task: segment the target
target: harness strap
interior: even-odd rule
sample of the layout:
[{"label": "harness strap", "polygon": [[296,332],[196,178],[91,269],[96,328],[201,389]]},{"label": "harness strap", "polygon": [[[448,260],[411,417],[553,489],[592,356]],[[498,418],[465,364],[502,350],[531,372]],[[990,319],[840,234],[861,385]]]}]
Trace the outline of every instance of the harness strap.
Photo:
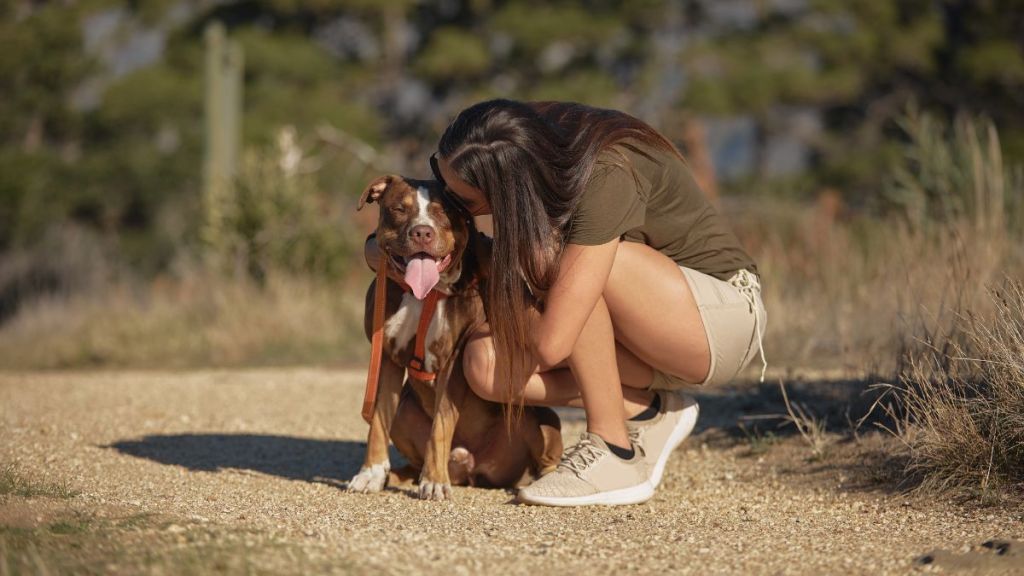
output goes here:
[{"label": "harness strap", "polygon": [[386,301],[387,270],[389,258],[385,257],[381,259],[378,269],[375,288],[375,294],[373,316],[373,331],[371,339],[371,354],[361,415],[367,423],[372,423],[374,409],[379,381],[383,350],[384,317]]},{"label": "harness strap", "polygon": [[425,371],[426,349],[425,351],[427,333],[436,308],[437,302],[443,296],[438,290],[431,290],[423,302],[416,334],[413,354],[408,364],[407,369],[410,375],[424,382],[433,382],[436,377],[436,373]]}]

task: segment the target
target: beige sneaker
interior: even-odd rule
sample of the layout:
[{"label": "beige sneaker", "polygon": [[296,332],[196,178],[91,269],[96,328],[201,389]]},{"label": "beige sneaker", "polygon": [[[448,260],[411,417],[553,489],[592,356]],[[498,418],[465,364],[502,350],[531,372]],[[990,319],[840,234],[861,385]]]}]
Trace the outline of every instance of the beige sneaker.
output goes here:
[{"label": "beige sneaker", "polygon": [[642,449],[634,444],[635,454],[631,460],[622,460],[612,453],[603,439],[593,433],[583,433],[578,443],[565,451],[557,468],[528,486],[520,490],[517,497],[522,503],[556,506],[611,505],[634,504],[644,502],[653,496],[654,490],[647,480],[649,472]]},{"label": "beige sneaker", "polygon": [[652,488],[657,488],[662,478],[666,462],[671,454],[693,430],[699,413],[699,408],[695,399],[689,396],[664,390],[657,390],[661,401],[659,413],[653,419],[639,422],[627,420],[626,424],[631,440],[637,445],[642,447],[651,471],[650,482]]}]

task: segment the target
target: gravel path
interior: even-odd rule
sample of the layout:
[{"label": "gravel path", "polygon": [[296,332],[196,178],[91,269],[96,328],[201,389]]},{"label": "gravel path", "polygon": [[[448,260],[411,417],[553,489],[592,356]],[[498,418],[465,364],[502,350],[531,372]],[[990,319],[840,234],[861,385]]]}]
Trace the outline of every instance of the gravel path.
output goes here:
[{"label": "gravel path", "polygon": [[[937,569],[916,560],[925,554],[962,560],[989,539],[1024,540],[1024,520],[1018,510],[965,508],[856,486],[848,467],[827,461],[808,463],[798,439],[787,440],[754,457],[743,442],[721,442],[721,431],[706,424],[673,455],[656,498],[644,505],[613,508],[557,509],[514,505],[506,491],[456,488],[454,502],[423,503],[401,488],[374,495],[347,494],[342,487],[361,462],[366,427],[358,415],[364,378],[360,371],[285,369],[251,371],[62,373],[0,374],[0,461],[39,481],[68,484],[81,493],[71,500],[77,508],[150,513],[180,519],[180,523],[242,530],[294,546],[340,571],[389,573],[478,573],[485,569],[504,574],[660,572],[681,573],[830,573],[875,574]],[[0,499],[0,526],[19,510],[34,504]],[[584,424],[572,417],[562,428],[568,442],[575,438]],[[703,410],[713,412],[716,396],[702,397]]]}]

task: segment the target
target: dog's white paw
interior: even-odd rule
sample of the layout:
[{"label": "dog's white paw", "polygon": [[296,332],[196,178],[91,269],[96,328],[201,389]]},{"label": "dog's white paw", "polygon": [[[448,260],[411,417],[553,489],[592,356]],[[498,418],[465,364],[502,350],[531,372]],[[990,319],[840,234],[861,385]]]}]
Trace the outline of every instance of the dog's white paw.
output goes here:
[{"label": "dog's white paw", "polygon": [[390,468],[389,462],[381,464],[375,464],[368,467],[364,467],[348,482],[347,491],[352,492],[379,492],[384,488]]},{"label": "dog's white paw", "polygon": [[421,478],[419,486],[419,495],[420,499],[429,500],[448,500],[452,498],[451,485],[447,483],[438,483],[427,481]]}]

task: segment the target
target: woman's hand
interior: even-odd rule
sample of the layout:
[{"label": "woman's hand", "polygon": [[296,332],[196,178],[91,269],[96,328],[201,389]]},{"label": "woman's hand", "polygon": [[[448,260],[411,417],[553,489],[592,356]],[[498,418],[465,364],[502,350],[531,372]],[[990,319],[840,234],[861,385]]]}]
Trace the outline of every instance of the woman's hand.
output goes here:
[{"label": "woman's hand", "polygon": [[582,330],[605,288],[617,251],[619,242],[617,238],[605,244],[593,246],[567,244],[561,254],[558,275],[545,299],[545,304],[533,334],[533,347],[535,355],[542,365],[554,366],[566,359],[571,353]]}]

